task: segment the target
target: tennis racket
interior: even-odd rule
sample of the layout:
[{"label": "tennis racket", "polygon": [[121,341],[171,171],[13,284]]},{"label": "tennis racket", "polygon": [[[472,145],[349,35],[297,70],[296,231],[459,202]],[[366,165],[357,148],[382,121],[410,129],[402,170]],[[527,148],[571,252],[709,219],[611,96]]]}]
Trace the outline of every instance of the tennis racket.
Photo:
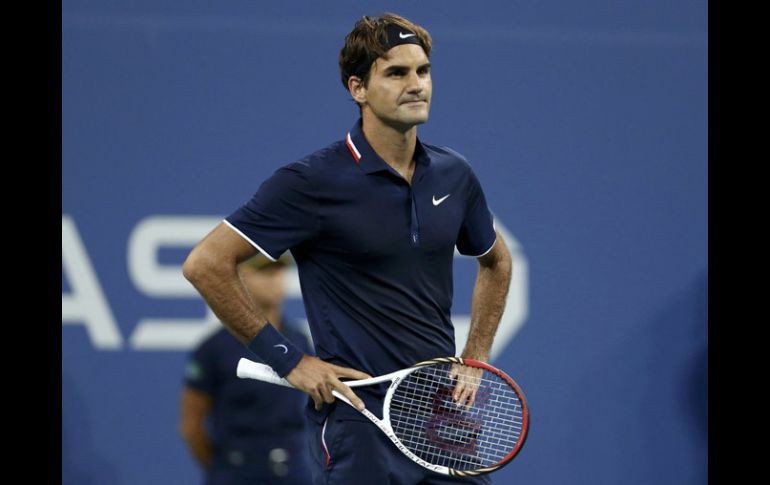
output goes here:
[{"label": "tennis racket", "polygon": [[[479,361],[454,357],[446,357],[420,362],[411,367],[377,377],[344,383],[351,388],[391,381],[384,399],[381,420],[367,409],[358,410],[375,424],[407,457],[425,468],[444,475],[457,476],[472,476],[495,471],[511,461],[519,452],[526,439],[529,423],[529,414],[524,395],[515,382],[503,372],[488,364]],[[292,387],[290,383],[276,374],[269,366],[241,358],[237,367],[237,376]],[[456,380],[449,375],[454,364],[463,364],[467,369],[460,367],[463,380],[477,386],[475,399],[471,405],[455,403],[452,396]],[[349,400],[336,391],[332,391],[335,397],[354,407]]]}]

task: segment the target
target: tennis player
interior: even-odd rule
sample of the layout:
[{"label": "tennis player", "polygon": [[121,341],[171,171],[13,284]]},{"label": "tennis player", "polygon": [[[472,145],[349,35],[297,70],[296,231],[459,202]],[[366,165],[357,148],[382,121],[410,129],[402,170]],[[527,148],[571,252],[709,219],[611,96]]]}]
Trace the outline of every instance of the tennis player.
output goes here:
[{"label": "tennis player", "polygon": [[[462,357],[486,361],[503,311],[511,276],[511,257],[501,236],[497,233],[479,181],[465,158],[448,147],[427,144],[417,138],[417,126],[427,121],[432,98],[430,55],[433,40],[425,29],[396,14],[361,18],[346,37],[338,60],[343,84],[360,108],[360,117],[343,139],[276,170],[244,205],[233,212],[191,251],[182,270],[224,324],[246,346],[294,386],[310,395],[307,409],[313,483],[441,484],[458,483],[490,483],[488,475],[472,478],[447,477],[433,473],[408,459],[360,413],[345,404],[337,405],[331,391],[336,389],[356,405],[376,409],[386,390],[372,386],[353,391],[339,379],[361,379],[391,372],[431,358],[456,354],[454,330],[450,317],[453,292],[453,251],[476,257],[479,266],[472,297],[471,326]],[[303,298],[317,357],[307,356],[274,328],[253,302],[237,276],[236,265],[257,251],[274,260],[290,249],[298,268]],[[474,387],[459,378],[453,396],[459,403],[473,398]]]}]

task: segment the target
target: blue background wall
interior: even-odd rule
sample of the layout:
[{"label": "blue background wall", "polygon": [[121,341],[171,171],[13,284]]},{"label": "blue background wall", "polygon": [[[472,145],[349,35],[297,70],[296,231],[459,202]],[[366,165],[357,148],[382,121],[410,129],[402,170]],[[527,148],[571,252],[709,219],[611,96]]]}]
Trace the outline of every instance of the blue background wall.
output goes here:
[{"label": "blue background wall", "polygon": [[[452,146],[470,159],[497,217],[517,240],[528,264],[524,323],[493,360],[521,383],[533,410],[531,434],[521,456],[494,477],[496,483],[545,484],[693,484],[706,482],[707,237],[707,2],[703,0],[552,1],[418,2],[337,1],[333,2],[62,0],[62,211],[63,215],[62,442],[64,484],[196,484],[199,474],[177,433],[178,398],[186,345],[142,348],[133,333],[146,318],[205,318],[203,302],[180,291],[146,290],[131,272],[132,234],[148,217],[221,217],[243,203],[272,170],[344,136],[358,115],[340,83],[336,61],[343,37],[361,15],[395,11],[423,25],[434,35],[432,119],[418,131],[425,141]],[[83,269],[82,259],[65,262],[65,220],[69,236],[74,228],[120,338],[110,346],[96,344],[87,324],[65,315],[65,299],[82,296],[72,273]],[[456,311],[467,313],[474,265],[458,262]],[[172,244],[157,253],[158,265],[177,266],[188,248]],[[294,300],[289,313],[302,316],[301,304]]]}]

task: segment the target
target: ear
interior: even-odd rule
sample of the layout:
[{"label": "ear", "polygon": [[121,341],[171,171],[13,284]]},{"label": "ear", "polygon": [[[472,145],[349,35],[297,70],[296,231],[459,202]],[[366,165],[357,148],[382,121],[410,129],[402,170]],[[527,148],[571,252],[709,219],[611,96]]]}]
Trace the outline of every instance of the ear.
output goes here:
[{"label": "ear", "polygon": [[366,89],[361,78],[357,76],[350,76],[348,79],[348,89],[351,94],[353,98],[358,104],[362,105],[366,103]]}]

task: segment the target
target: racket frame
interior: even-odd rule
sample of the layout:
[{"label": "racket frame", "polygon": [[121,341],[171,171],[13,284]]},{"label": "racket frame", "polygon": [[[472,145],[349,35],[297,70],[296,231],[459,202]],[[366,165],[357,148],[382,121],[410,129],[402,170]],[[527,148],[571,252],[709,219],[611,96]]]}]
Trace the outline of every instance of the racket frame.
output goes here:
[{"label": "racket frame", "polygon": [[[439,474],[451,476],[473,476],[494,471],[509,463],[512,459],[518,453],[526,438],[529,425],[529,414],[524,395],[519,387],[507,374],[492,366],[483,362],[471,359],[465,359],[458,357],[443,357],[420,362],[410,367],[387,374],[367,379],[351,381],[342,381],[349,387],[354,388],[391,381],[383,401],[382,420],[366,408],[362,410],[355,408],[351,401],[336,390],[331,391],[334,396],[357,410],[365,416],[383,432],[403,454],[416,463]],[[491,466],[472,470],[458,470],[444,466],[429,463],[416,455],[404,445],[395,433],[390,422],[390,404],[397,388],[406,376],[424,367],[439,363],[460,364],[489,371],[505,380],[516,392],[522,404],[522,435],[510,453],[497,463]],[[237,370],[238,377],[256,379],[278,385],[295,388],[287,380],[278,376],[269,366],[251,361],[245,358],[241,358],[238,363]]]}]

